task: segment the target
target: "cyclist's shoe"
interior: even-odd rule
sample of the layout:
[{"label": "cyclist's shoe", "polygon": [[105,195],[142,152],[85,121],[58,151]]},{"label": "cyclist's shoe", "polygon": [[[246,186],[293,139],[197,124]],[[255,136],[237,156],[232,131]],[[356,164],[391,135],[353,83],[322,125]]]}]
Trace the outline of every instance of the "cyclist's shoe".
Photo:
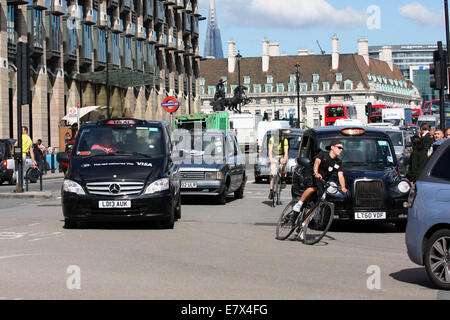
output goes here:
[{"label": "cyclist's shoe", "polygon": [[274,194],[273,190],[270,190],[269,197],[268,195],[269,200],[272,200],[274,198]]},{"label": "cyclist's shoe", "polygon": [[299,240],[300,239],[302,242],[304,239],[304,232],[302,229],[300,233],[299,232],[297,236]]}]

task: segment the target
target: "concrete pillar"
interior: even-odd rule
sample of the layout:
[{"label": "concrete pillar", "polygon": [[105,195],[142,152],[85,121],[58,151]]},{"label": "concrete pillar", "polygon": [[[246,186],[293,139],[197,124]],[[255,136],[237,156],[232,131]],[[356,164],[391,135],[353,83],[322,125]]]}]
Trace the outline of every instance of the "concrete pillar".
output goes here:
[{"label": "concrete pillar", "polygon": [[[57,71],[56,77],[53,88],[53,93],[51,97],[50,106],[50,115],[49,113],[50,121],[50,143],[52,147],[59,147],[59,123],[61,118],[65,116],[64,111],[64,74],[62,68]],[[51,146],[48,143],[47,146]]]},{"label": "concrete pillar", "polygon": [[228,40],[228,73],[233,73],[235,69],[236,65],[235,50],[235,42],[234,40],[230,40],[229,42]]},{"label": "concrete pillar", "polygon": [[[47,104],[48,82],[47,67],[44,65],[40,65],[36,83],[34,87],[34,94],[32,98],[32,120],[33,124],[32,127],[32,131],[33,141],[36,141],[38,139],[42,139],[44,143],[48,143],[48,111]],[[26,120],[28,118],[24,111],[23,116],[23,120]]]},{"label": "concrete pillar", "polygon": [[332,38],[332,70],[338,70],[339,66],[339,39],[335,34]]},{"label": "concrete pillar", "polygon": [[3,19],[0,19],[0,83],[0,137],[6,138],[9,137],[9,120],[11,115],[9,113],[9,100],[8,69],[7,38],[7,0],[0,0],[0,15]]},{"label": "concrete pillar", "polygon": [[358,39],[358,55],[364,56],[363,57],[367,65],[369,65],[370,61],[369,58],[368,39]]},{"label": "concrete pillar", "polygon": [[263,42],[262,62],[262,71],[264,72],[268,72],[269,68],[269,62],[270,58],[269,53],[270,55],[269,48],[269,41],[268,39],[264,39]]}]

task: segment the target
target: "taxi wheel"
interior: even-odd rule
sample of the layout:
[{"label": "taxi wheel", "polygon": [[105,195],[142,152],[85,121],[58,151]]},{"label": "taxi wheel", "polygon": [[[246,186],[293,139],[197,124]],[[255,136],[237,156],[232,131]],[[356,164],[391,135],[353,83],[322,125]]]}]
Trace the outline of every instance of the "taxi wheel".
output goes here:
[{"label": "taxi wheel", "polygon": [[164,220],[163,219],[162,226],[163,228],[168,229],[172,229],[174,228],[175,218],[175,207],[172,207],[170,211],[170,213],[169,217]]},{"label": "taxi wheel", "polygon": [[176,208],[175,219],[177,220],[181,218],[181,196],[180,196],[178,201],[177,202]]},{"label": "taxi wheel", "polygon": [[64,229],[74,229],[78,228],[78,224],[77,222],[66,219],[63,221],[65,222],[64,225]]}]

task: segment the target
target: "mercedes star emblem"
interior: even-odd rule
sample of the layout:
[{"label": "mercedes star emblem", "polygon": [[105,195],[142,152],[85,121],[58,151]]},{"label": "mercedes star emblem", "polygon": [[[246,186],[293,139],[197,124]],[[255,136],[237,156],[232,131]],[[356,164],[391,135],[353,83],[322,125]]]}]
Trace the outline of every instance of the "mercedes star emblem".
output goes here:
[{"label": "mercedes star emblem", "polygon": [[110,193],[114,194],[118,194],[120,191],[120,185],[116,184],[111,184],[109,187],[109,189]]}]

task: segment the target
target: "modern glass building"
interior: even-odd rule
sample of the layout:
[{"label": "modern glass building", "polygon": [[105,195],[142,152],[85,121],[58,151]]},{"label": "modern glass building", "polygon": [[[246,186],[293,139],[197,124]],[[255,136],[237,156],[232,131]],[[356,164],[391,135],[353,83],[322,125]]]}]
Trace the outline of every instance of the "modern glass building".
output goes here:
[{"label": "modern glass building", "polygon": [[[429,73],[429,65],[433,63],[433,53],[437,48],[437,44],[431,44],[427,45],[392,45],[392,57],[393,63],[397,65],[405,78],[412,81],[418,90],[424,102],[434,99],[439,99],[438,91],[431,89],[429,81],[430,76]],[[372,58],[379,59],[382,46],[369,46],[369,56]]]},{"label": "modern glass building", "polygon": [[223,52],[220,31],[218,24],[216,11],[215,6],[215,0],[210,0],[209,17],[208,21],[208,25],[205,42],[204,56],[207,57],[223,58]]},{"label": "modern glass building", "polygon": [[[198,82],[199,72],[199,20],[205,19],[198,13],[198,0],[0,0],[0,138],[14,137],[16,133],[16,106],[17,42],[28,42],[30,50],[30,73],[31,103],[23,108],[23,124],[28,126],[33,140],[41,138],[46,146],[60,147],[60,128],[66,124],[60,120],[68,113],[68,107],[106,105],[106,67],[108,62],[110,92],[109,97],[113,117],[127,116],[145,119],[168,120],[170,116],[161,108],[161,102],[168,96],[175,96],[182,104],[177,113],[195,112],[199,110]],[[100,113],[97,118],[105,116]]]}]

